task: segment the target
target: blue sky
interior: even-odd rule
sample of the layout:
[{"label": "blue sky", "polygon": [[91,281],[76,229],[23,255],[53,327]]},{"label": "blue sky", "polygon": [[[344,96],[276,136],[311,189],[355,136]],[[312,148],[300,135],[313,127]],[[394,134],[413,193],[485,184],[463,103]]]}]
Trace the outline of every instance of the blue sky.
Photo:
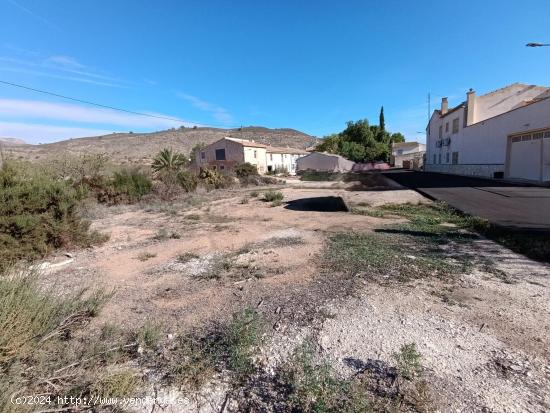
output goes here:
[{"label": "blue sky", "polygon": [[110,111],[6,86],[0,84],[0,137],[18,137],[34,143],[119,131],[152,131],[192,123],[227,127],[247,125],[294,128],[320,137],[343,129],[346,121],[367,118],[376,124],[380,105],[384,105],[387,128],[404,133],[408,140],[422,140],[428,112],[426,95],[431,92],[433,108],[438,106],[441,96],[448,96],[451,105],[461,102],[470,86],[481,94],[516,81],[550,86],[550,48],[526,48],[524,44],[531,41],[550,42],[549,0],[444,2],[438,1],[265,1],[25,0],[0,0],[0,79],[112,106],[181,119],[177,121],[149,118]]}]

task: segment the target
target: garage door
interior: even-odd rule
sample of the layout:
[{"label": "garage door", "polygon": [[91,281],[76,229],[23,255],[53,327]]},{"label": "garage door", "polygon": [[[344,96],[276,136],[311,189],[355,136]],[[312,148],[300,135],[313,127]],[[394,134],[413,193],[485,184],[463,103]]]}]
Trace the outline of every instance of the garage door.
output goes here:
[{"label": "garage door", "polygon": [[540,133],[526,134],[519,136],[515,136],[511,138],[510,162],[509,171],[509,178],[515,178],[533,180],[541,180],[541,154],[543,137],[543,133]]}]

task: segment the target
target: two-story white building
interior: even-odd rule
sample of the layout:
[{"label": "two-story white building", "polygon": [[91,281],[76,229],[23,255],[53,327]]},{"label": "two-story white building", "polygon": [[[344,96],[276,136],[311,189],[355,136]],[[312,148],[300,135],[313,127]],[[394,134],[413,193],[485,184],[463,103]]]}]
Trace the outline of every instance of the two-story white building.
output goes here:
[{"label": "two-story white building", "polygon": [[441,108],[433,112],[427,128],[427,141],[425,170],[436,172],[496,178],[505,178],[524,179],[534,181],[550,181],[550,88],[516,83],[478,97],[473,89],[467,92],[466,101],[449,110],[447,98],[442,99]]},{"label": "two-story white building", "polygon": [[197,153],[195,161],[198,167],[205,167],[227,173],[231,173],[235,165],[243,163],[249,163],[255,166],[260,174],[269,173],[280,173],[287,172],[293,176],[296,172],[296,160],[300,157],[307,155],[307,151],[293,148],[273,147],[248,140],[226,137],[207,146]]}]

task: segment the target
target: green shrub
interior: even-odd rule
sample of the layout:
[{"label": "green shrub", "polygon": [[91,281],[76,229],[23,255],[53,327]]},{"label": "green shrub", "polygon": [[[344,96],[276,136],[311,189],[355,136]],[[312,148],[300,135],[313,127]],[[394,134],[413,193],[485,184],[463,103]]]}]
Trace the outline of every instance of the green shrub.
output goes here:
[{"label": "green shrub", "polygon": [[263,199],[267,202],[282,201],[284,197],[285,196],[281,193],[283,192],[270,190],[264,193]]},{"label": "green shrub", "polygon": [[192,172],[188,170],[182,170],[176,174],[176,179],[179,185],[187,192],[192,192],[196,190],[199,181],[197,175]]},{"label": "green shrub", "polygon": [[114,173],[112,181],[112,186],[116,192],[126,195],[130,202],[134,202],[140,200],[145,195],[151,192],[152,186],[152,182],[149,177],[137,168],[124,168]]},{"label": "green shrub", "polygon": [[410,343],[402,346],[399,352],[393,354],[393,356],[396,361],[396,367],[399,375],[406,379],[411,380],[420,375],[422,371],[421,358],[421,354],[417,350],[415,343]]},{"label": "green shrub", "polygon": [[156,347],[160,341],[162,334],[162,325],[159,323],[148,321],[141,327],[138,333],[136,341],[143,346],[151,349]]},{"label": "green shrub", "polygon": [[69,181],[58,180],[47,174],[26,170],[19,165],[6,161],[0,170],[0,272],[15,262],[21,259],[35,259],[44,256],[56,248],[67,247],[73,245],[88,246],[103,239],[98,233],[89,232],[89,223],[81,219],[78,214],[78,207],[85,194],[81,187],[74,188]]},{"label": "green shrub", "polygon": [[256,166],[249,163],[250,162],[244,162],[246,163],[242,163],[235,165],[234,169],[236,176],[240,178],[243,177],[247,177],[253,175],[258,175],[258,171]]},{"label": "green shrub", "polygon": [[232,185],[232,177],[226,176],[215,170],[210,169],[206,168],[200,168],[199,178],[204,185],[209,189],[215,189],[226,188]]}]

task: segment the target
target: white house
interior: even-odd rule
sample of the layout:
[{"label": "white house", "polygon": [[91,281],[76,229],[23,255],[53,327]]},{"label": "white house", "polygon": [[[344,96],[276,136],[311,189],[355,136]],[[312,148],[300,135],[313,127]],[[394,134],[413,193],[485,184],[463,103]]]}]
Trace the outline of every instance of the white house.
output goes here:
[{"label": "white house", "polygon": [[443,98],[440,109],[434,111],[427,127],[427,142],[425,170],[436,172],[496,178],[502,177],[535,181],[550,181],[550,88],[519,83],[516,83],[478,97],[473,89],[467,92],[466,101],[449,110],[447,98]]},{"label": "white house", "polygon": [[266,149],[266,163],[268,172],[272,172],[285,171],[293,175],[296,173],[296,162],[298,158],[308,155],[308,151],[292,148],[273,147],[269,146]]},{"label": "white house", "polygon": [[257,167],[259,173],[265,173],[267,169],[266,166],[266,150],[267,146],[253,141],[226,137],[207,146],[196,154],[196,165],[199,167],[205,167],[226,173],[231,172],[236,164],[247,162]]},{"label": "white house", "polygon": [[400,142],[392,144],[392,150],[390,162],[391,166],[412,168],[416,169],[422,166],[423,157],[426,150],[426,145],[418,142]]},{"label": "white house", "polygon": [[196,165],[199,167],[205,167],[227,173],[231,172],[236,164],[247,162],[257,167],[259,173],[275,172],[285,170],[294,175],[296,171],[296,160],[300,157],[309,154],[305,150],[290,148],[271,147],[249,140],[226,137],[209,145],[196,154]]}]

